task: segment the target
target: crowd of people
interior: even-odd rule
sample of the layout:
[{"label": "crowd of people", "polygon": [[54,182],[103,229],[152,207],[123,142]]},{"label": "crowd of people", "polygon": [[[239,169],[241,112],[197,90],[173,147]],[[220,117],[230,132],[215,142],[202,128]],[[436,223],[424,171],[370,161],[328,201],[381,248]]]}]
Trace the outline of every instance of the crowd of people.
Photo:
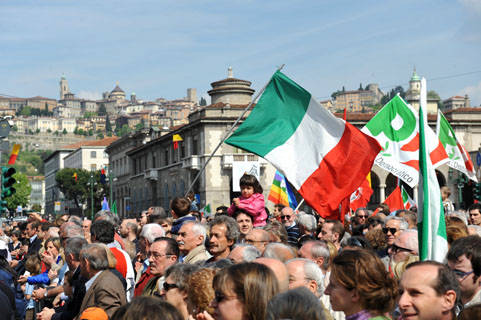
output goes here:
[{"label": "crowd of people", "polygon": [[446,214],[446,228],[450,247],[444,264],[432,261],[419,261],[418,252],[417,216],[415,211],[401,210],[392,213],[385,205],[375,214],[366,208],[359,208],[343,223],[278,205],[269,212],[265,206],[261,188],[254,177],[246,175],[241,178],[241,197],[233,199],[231,206],[218,207],[214,215],[201,214],[192,199],[181,197],[172,198],[170,208],[152,207],[141,213],[138,219],[122,219],[108,211],[99,211],[92,220],[75,216],[61,215],[54,221],[47,221],[34,212],[25,223],[4,223],[0,237],[0,319],[48,320],[167,319],[229,320],[330,319],[364,320],[369,319],[481,319],[481,204],[475,204],[466,211],[451,211]]}]

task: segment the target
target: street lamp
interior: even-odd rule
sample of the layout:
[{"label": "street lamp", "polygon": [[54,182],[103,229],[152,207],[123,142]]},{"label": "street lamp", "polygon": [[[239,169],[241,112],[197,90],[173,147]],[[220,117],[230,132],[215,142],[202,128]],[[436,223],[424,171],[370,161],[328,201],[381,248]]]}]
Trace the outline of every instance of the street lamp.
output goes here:
[{"label": "street lamp", "polygon": [[94,214],[94,203],[93,190],[96,183],[95,182],[93,171],[91,171],[91,175],[90,176],[88,185],[90,186],[91,196],[91,218],[93,222]]},{"label": "street lamp", "polygon": [[109,205],[110,209],[112,209],[113,201],[113,185],[114,181],[117,181],[117,179],[112,171],[111,167],[109,165],[108,168],[108,172],[109,190],[109,195],[110,193],[109,201]]}]

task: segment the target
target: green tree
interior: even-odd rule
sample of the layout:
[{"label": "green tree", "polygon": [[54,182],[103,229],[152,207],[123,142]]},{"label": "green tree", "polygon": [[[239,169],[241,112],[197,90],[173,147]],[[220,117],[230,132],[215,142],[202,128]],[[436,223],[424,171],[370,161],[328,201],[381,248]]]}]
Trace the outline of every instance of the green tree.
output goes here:
[{"label": "green tree", "polygon": [[101,103],[98,109],[98,112],[97,112],[99,116],[105,116],[107,113],[107,111],[104,103]]},{"label": "green tree", "polygon": [[42,208],[41,205],[37,204],[33,204],[35,205],[32,205],[31,210],[35,212],[40,212]]},{"label": "green tree", "polygon": [[363,91],[364,90],[361,82],[358,90],[361,91]]},{"label": "green tree", "polygon": [[201,97],[199,105],[202,106],[206,106],[207,104],[206,99],[203,97]]},{"label": "green tree", "polygon": [[6,199],[7,203],[7,207],[11,210],[15,210],[19,206],[26,207],[29,202],[30,195],[31,191],[31,186],[26,175],[22,173],[18,172],[13,175],[17,182],[13,185],[16,190],[16,193]]},{"label": "green tree", "polygon": [[122,138],[123,137],[127,135],[132,131],[130,127],[126,124],[124,124],[120,130],[119,134]]},{"label": "green tree", "polygon": [[107,113],[106,118],[105,130],[108,134],[108,132],[112,132],[112,127],[110,121],[109,116]]},{"label": "green tree", "polygon": [[40,133],[40,129],[38,127],[35,131],[36,134]]},{"label": "green tree", "polygon": [[89,129],[88,131],[88,135],[91,136],[92,136],[94,132],[93,129]]},{"label": "green tree", "polygon": [[[97,134],[97,138],[99,139],[103,139],[104,137],[103,132],[102,134],[101,132]],[[112,133],[107,133],[110,134]]]},{"label": "green tree", "polygon": [[18,131],[18,128],[15,124],[12,128],[13,131],[16,132]]},{"label": "green tree", "polygon": [[78,133],[78,127],[75,127],[73,132],[76,136]]},{"label": "green tree", "polygon": [[67,134],[67,131],[65,127],[62,132],[62,134],[65,134],[63,135]]},{"label": "green tree", "polygon": [[[67,200],[73,200],[78,209],[82,204],[86,203],[89,208],[91,203],[90,197],[91,193],[90,184],[90,175],[93,174],[94,182],[93,190],[94,200],[94,213],[98,210],[104,195],[106,191],[100,181],[100,172],[96,171],[90,172],[83,169],[65,168],[58,171],[55,178],[60,191],[62,192]],[[77,181],[75,178],[75,172],[77,176]]]},{"label": "green tree", "polygon": [[138,131],[144,128],[144,124],[142,120],[141,122],[135,125],[135,130]]},{"label": "green tree", "polygon": [[47,129],[47,133],[51,133],[53,131],[50,129],[51,128]]},{"label": "green tree", "polygon": [[26,106],[22,108],[20,112],[20,115],[26,116],[30,116],[31,114],[31,109],[33,109],[29,106]]},{"label": "green tree", "polygon": [[430,99],[434,99],[441,100],[440,96],[439,95],[436,91],[432,90],[431,90],[427,92],[427,98]]}]

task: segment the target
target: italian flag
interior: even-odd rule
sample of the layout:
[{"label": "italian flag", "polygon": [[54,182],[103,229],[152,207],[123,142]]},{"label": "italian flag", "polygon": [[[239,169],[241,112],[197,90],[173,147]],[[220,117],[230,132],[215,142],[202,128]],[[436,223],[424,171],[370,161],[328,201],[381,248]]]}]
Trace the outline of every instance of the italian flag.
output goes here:
[{"label": "italian flag", "polygon": [[408,210],[409,210],[416,205],[415,204],[414,200],[410,197],[408,193],[405,189],[405,188],[401,186],[402,199],[404,204],[404,208]]},{"label": "italian flag", "polygon": [[325,218],[340,219],[339,204],[359,187],[370,171],[376,156],[381,149],[376,140],[368,136],[350,124],[334,116],[313,99],[312,95],[279,71],[274,74],[257,104],[249,116],[229,138],[226,143],[256,154],[271,162],[291,183],[299,192],[310,206]]},{"label": "italian flag", "polygon": [[423,77],[421,80],[421,89],[419,115],[419,146],[419,165],[418,212],[418,222],[419,252],[420,260],[434,260],[442,263],[445,258],[448,250],[446,228],[444,216],[444,212],[439,185],[433,165],[427,149],[426,130],[428,128],[426,108],[427,102],[427,96],[426,81]]}]

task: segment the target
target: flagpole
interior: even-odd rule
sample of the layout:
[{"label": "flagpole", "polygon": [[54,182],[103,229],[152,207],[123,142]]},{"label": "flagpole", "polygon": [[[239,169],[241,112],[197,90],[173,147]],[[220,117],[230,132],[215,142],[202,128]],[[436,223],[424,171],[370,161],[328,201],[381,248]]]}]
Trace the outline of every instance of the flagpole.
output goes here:
[{"label": "flagpole", "polygon": [[296,212],[304,202],[304,198],[303,198],[298,205],[294,211]]},{"label": "flagpole", "polygon": [[[208,157],[204,164],[201,168],[198,173],[189,186],[185,193],[185,197],[190,192],[195,183],[199,178],[204,171],[207,165],[220,147],[229,136],[240,121],[251,107],[252,105],[259,97],[265,90],[270,81],[270,79],[255,96],[243,111],[241,115],[238,117],[234,123],[225,134],[219,143],[216,147]],[[281,66],[277,68],[276,72],[281,70],[286,64],[282,64]]]}]

